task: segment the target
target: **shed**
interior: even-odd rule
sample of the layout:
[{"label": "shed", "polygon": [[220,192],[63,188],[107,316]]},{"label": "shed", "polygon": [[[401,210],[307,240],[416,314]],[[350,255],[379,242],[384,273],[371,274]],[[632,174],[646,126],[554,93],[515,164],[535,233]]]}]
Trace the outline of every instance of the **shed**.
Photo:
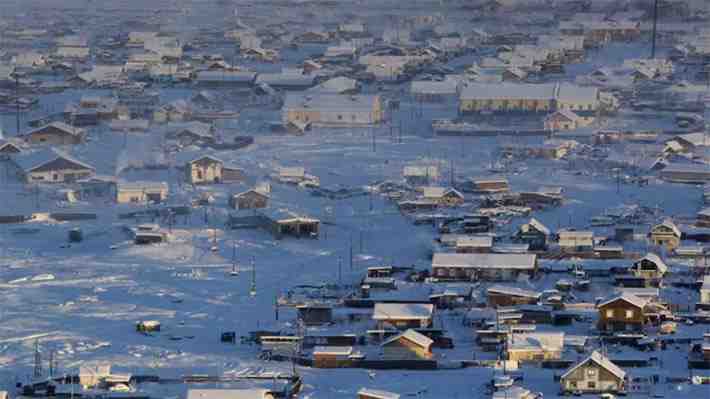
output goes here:
[{"label": "shed", "polygon": [[378,329],[385,329],[385,327],[393,327],[397,329],[420,328],[427,328],[432,326],[434,306],[428,303],[376,303],[374,308],[373,319],[378,323]]},{"label": "shed", "polygon": [[382,343],[383,355],[385,360],[419,360],[430,359],[433,357],[432,348],[434,341],[428,337],[412,329],[408,329],[402,333],[388,339]]}]

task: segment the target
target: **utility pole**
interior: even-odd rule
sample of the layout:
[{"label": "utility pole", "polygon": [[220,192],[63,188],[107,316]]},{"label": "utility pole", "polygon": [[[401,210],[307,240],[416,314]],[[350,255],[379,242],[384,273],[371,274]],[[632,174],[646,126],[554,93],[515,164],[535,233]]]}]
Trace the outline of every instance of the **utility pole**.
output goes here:
[{"label": "utility pole", "polygon": [[353,269],[353,249],[352,236],[352,232],[350,235],[350,244],[349,251],[350,260],[349,262],[351,272]]},{"label": "utility pole", "polygon": [[655,58],[656,46],[657,27],[658,11],[658,0],[654,0],[653,22],[652,36],[652,46],[651,59]]},{"label": "utility pole", "polygon": [[19,136],[21,127],[20,124],[20,107],[19,86],[19,77],[16,73],[15,76],[15,91],[16,113],[16,135]]},{"label": "utility pole", "polygon": [[253,258],[251,263],[252,269],[252,281],[250,291],[250,296],[255,297],[256,295],[256,277],[255,262]]},{"label": "utility pole", "polygon": [[338,285],[341,286],[342,284],[342,257],[339,257],[338,260]]}]

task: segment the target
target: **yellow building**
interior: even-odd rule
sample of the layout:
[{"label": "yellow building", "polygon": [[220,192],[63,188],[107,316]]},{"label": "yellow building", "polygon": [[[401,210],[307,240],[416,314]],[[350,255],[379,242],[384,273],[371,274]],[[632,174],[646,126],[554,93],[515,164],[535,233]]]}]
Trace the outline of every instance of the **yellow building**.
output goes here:
[{"label": "yellow building", "polygon": [[679,228],[670,220],[666,220],[663,222],[656,225],[651,229],[650,238],[653,245],[665,248],[670,251],[678,247],[680,244],[682,234]]},{"label": "yellow building", "polygon": [[207,184],[218,183],[222,181],[222,174],[224,166],[223,161],[214,157],[206,155],[187,162],[185,169],[186,179],[190,184]]},{"label": "yellow building", "polygon": [[523,361],[535,361],[556,360],[560,359],[564,345],[564,332],[555,332],[543,333],[535,332],[533,333],[513,334],[508,338],[507,352],[508,360]]},{"label": "yellow building", "polygon": [[477,84],[471,84],[462,89],[460,96],[460,113],[486,112],[547,112],[554,109],[556,88],[555,84],[488,84],[481,83]]},{"label": "yellow building", "polygon": [[168,195],[168,184],[164,182],[127,182],[123,183],[118,183],[116,190],[116,203],[143,203],[152,202],[157,203],[165,201]]},{"label": "yellow building", "polygon": [[381,123],[384,113],[380,97],[376,95],[349,95],[314,93],[308,94],[292,93],[286,96],[282,110],[282,116],[284,124],[307,124],[331,126],[366,126]]}]

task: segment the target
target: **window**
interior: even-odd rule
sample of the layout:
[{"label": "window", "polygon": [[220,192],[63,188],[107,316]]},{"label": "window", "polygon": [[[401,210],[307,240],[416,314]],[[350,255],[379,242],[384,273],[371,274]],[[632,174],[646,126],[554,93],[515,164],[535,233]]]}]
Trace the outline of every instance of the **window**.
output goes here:
[{"label": "window", "polygon": [[606,311],[606,317],[609,318],[613,318],[614,316],[614,310],[612,309],[610,309]]},{"label": "window", "polygon": [[197,179],[203,179],[203,175],[201,170],[197,170]]},{"label": "window", "polygon": [[575,381],[569,381],[569,387],[572,388],[576,389],[577,387],[577,382]]},{"label": "window", "polygon": [[634,311],[632,310],[626,310],[625,316],[626,314],[626,319],[632,319],[634,316]]},{"label": "window", "polygon": [[52,179],[53,181],[57,181],[59,178],[58,174],[52,174]]},{"label": "window", "polygon": [[596,369],[594,368],[589,368],[588,367],[587,372],[588,377],[592,377],[596,376]]},{"label": "window", "polygon": [[591,389],[596,389],[596,382],[592,381],[589,381],[588,384],[588,388]]},{"label": "window", "polygon": [[343,118],[343,116],[342,115],[338,115],[338,120],[342,120]]}]

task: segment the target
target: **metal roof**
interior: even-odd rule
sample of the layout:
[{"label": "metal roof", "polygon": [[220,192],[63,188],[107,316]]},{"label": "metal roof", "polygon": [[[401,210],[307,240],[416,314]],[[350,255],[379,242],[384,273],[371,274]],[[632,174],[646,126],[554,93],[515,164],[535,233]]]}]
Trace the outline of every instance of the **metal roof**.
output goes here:
[{"label": "metal roof", "polygon": [[410,320],[414,319],[425,320],[431,318],[434,310],[434,305],[430,304],[408,303],[376,303],[374,309],[373,320]]},{"label": "metal roof", "polygon": [[556,84],[511,84],[507,83],[497,84],[473,83],[463,88],[459,98],[462,100],[504,100],[513,99],[536,100],[555,100]]},{"label": "metal roof", "polygon": [[622,379],[626,376],[626,372],[597,351],[594,351],[591,355],[581,362],[571,368],[564,373],[560,378],[564,378],[571,374],[573,371],[591,361],[613,374],[620,379]]},{"label": "metal roof", "polygon": [[67,154],[55,149],[49,148],[15,157],[14,162],[26,173],[31,171],[60,158],[87,169],[94,170],[96,169],[94,167],[76,159]]},{"label": "metal roof", "polygon": [[535,268],[536,258],[536,254],[466,254],[444,253],[435,253],[432,262],[432,267],[454,267],[484,269],[510,269],[531,270]]}]

